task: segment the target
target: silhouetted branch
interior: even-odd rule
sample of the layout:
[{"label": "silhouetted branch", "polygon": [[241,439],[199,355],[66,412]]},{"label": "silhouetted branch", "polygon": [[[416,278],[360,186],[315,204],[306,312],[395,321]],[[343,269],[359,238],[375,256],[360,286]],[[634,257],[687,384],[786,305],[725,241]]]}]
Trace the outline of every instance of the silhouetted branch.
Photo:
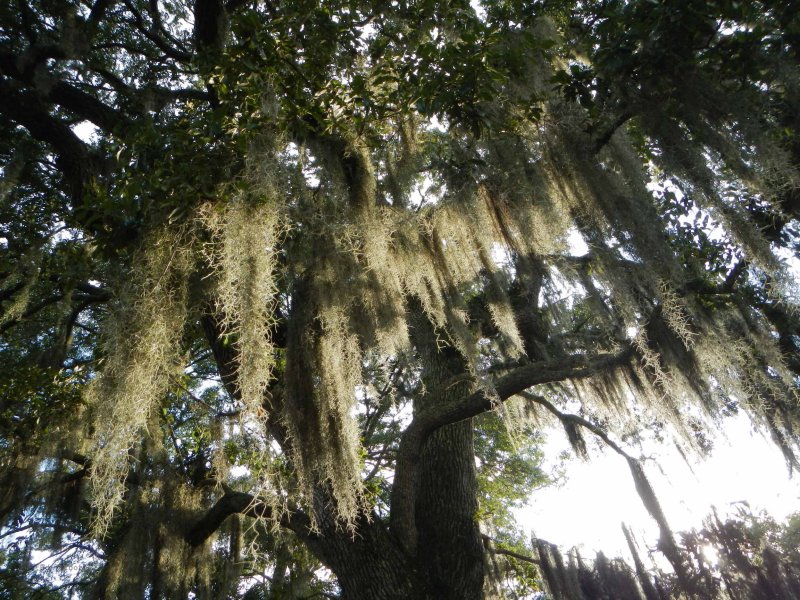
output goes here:
[{"label": "silhouetted branch", "polygon": [[416,545],[416,530],[414,510],[420,457],[425,442],[432,433],[441,427],[464,420],[494,409],[498,404],[532,386],[572,379],[589,377],[602,371],[620,366],[629,361],[632,355],[631,347],[617,353],[592,356],[578,355],[552,361],[541,361],[521,366],[499,379],[492,390],[481,389],[464,398],[449,402],[432,399],[426,404],[431,408],[416,415],[401,437],[391,499],[391,528],[407,552],[413,552]]}]

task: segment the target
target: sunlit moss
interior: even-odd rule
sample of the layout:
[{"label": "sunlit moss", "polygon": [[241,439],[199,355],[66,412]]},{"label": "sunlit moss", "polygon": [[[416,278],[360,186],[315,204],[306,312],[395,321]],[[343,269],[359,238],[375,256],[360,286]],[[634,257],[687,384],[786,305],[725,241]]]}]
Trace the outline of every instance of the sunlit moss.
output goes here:
[{"label": "sunlit moss", "polygon": [[134,261],[131,279],[120,283],[117,302],[104,322],[103,370],[87,390],[87,399],[94,414],[96,431],[92,459],[92,495],[95,511],[94,528],[102,536],[109,528],[113,515],[125,503],[126,487],[125,480],[130,468],[130,453],[147,430],[150,418],[183,366],[181,342],[186,316],[186,299],[188,278],[195,262],[191,249],[193,235],[186,229],[165,228],[150,233]]},{"label": "sunlit moss", "polygon": [[224,331],[238,349],[238,386],[242,401],[251,415],[261,417],[264,413],[265,392],[270,380],[274,361],[274,352],[271,336],[275,321],[277,247],[282,224],[282,211],[278,191],[267,183],[265,189],[257,191],[264,196],[235,198],[221,207],[208,207],[205,211],[204,224],[211,230],[211,241],[207,244],[209,260],[216,279],[216,296],[223,319]]}]

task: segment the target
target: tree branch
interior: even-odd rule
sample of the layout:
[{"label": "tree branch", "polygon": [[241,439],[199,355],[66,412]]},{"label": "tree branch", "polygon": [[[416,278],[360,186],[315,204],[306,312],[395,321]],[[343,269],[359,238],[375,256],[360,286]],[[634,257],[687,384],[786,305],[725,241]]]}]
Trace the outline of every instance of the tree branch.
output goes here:
[{"label": "tree branch", "polygon": [[39,302],[30,306],[19,318],[13,318],[0,324],[0,334],[4,333],[24,320],[33,316],[37,313],[45,308],[54,304],[64,299],[65,296],[61,291],[49,297],[45,298]]},{"label": "tree branch", "polygon": [[191,54],[173,47],[166,41],[159,36],[150,28],[147,25],[142,14],[130,0],[124,0],[124,4],[132,14],[134,21],[133,26],[168,57],[180,62],[187,62],[191,60]]},{"label": "tree branch", "polygon": [[132,124],[127,117],[120,112],[108,106],[94,97],[62,81],[58,81],[54,84],[45,98],[55,103],[79,117],[89,121],[105,132],[110,133],[117,132],[120,127],[128,127]]},{"label": "tree branch", "polygon": [[[242,514],[250,510],[256,510],[254,503],[254,497],[245,493],[232,491],[228,487],[223,495],[202,518],[193,524],[186,532],[185,539],[193,547],[199,546],[215,532],[230,515],[237,514]],[[259,515],[268,517],[272,514],[266,506],[261,505]]]},{"label": "tree branch", "polygon": [[658,499],[642,467],[640,461],[625,452],[620,446],[610,439],[606,433],[595,424],[577,415],[562,412],[544,398],[530,394],[523,394],[523,396],[543,406],[560,420],[565,427],[571,424],[577,424],[589,430],[600,438],[617,453],[626,459],[637,492],[645,508],[658,525],[660,532],[660,549],[671,563],[680,577],[688,580],[682,560],[671,529]]},{"label": "tree branch", "polygon": [[[210,537],[222,524],[228,517],[234,514],[241,514],[256,518],[272,519],[274,515],[271,507],[250,494],[235,491],[223,484],[224,494],[202,517],[187,529],[184,537],[191,546],[197,547]],[[287,512],[280,519],[280,524],[303,537],[307,537],[309,521],[305,514],[299,511]]]},{"label": "tree branch", "polygon": [[481,389],[468,396],[449,402],[437,402],[435,398],[426,403],[430,408],[417,414],[403,434],[400,443],[391,496],[391,529],[405,550],[413,555],[416,545],[416,531],[414,510],[420,457],[425,443],[431,434],[441,427],[464,420],[494,409],[498,404],[532,386],[591,376],[606,369],[618,367],[629,361],[633,350],[629,347],[617,353],[592,356],[579,355],[553,361],[539,361],[518,368],[496,381],[493,390]]},{"label": "tree branch", "polygon": [[600,152],[609,142],[618,129],[621,127],[634,116],[633,112],[625,110],[620,114],[611,122],[607,128],[597,135],[593,144],[593,152],[596,154]]},{"label": "tree branch", "polygon": [[29,131],[32,137],[51,146],[58,156],[57,166],[64,174],[70,186],[73,197],[80,199],[83,194],[83,187],[89,177],[91,160],[88,148],[74,133],[66,123],[50,115],[48,109],[35,94],[19,90],[4,77],[0,82],[0,112]]},{"label": "tree branch", "polygon": [[524,392],[519,395],[525,398],[541,405],[554,415],[564,424],[572,423],[584,427],[599,437],[611,448],[617,453],[629,460],[634,460],[621,447],[612,440],[609,437],[601,428],[584,418],[574,414],[566,413],[561,412],[551,403],[541,396]]},{"label": "tree branch", "polygon": [[497,541],[485,534],[480,535],[484,541],[484,546],[488,552],[497,555],[503,555],[536,565],[540,565],[541,561],[514,551],[497,547],[493,544]]},{"label": "tree branch", "polygon": [[211,101],[213,97],[207,92],[199,89],[189,88],[179,88],[171,89],[159,86],[149,86],[138,89],[129,85],[117,75],[101,67],[91,66],[92,70],[104,80],[117,94],[123,94],[144,106],[144,99],[158,99],[160,103],[151,109],[158,110],[165,104],[173,100],[188,100]]},{"label": "tree branch", "polygon": [[[209,307],[201,319],[203,330],[225,390],[233,398],[241,401],[241,396],[238,383],[239,360],[235,347],[223,343],[223,328],[213,309]],[[283,449],[288,452],[292,444],[280,418],[268,418],[267,423],[268,431]],[[263,406],[268,415],[277,415],[281,414],[282,400],[281,396],[276,389],[271,389],[265,394]]]},{"label": "tree branch", "polygon": [[63,58],[67,56],[56,46],[43,46],[35,45],[19,55],[4,51],[0,52],[0,71],[7,76],[34,88],[40,97],[56,104],[82,118],[90,121],[103,130],[110,133],[122,125],[129,125],[128,120],[123,114],[70,84],[48,73],[44,76],[35,68],[46,58]]}]

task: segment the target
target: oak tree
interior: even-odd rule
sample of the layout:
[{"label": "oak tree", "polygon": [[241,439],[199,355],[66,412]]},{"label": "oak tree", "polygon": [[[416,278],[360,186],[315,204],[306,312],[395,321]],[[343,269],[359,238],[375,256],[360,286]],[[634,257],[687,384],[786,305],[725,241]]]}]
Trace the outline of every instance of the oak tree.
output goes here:
[{"label": "oak tree", "polygon": [[[799,210],[800,19],[789,3],[773,1],[517,0],[486,2],[411,0],[371,3],[354,0],[41,0],[11,2],[0,8],[0,370],[0,516],[2,520],[2,584],[12,596],[121,598],[338,597],[346,599],[523,597],[544,580],[554,597],[587,594],[559,585],[556,553],[543,542],[524,548],[509,510],[545,479],[539,468],[539,434],[549,423],[561,426],[580,455],[594,439],[627,461],[635,488],[660,530],[659,548],[674,569],[676,584],[664,594],[709,595],[685,549],[671,530],[635,449],[636,435],[647,429],[701,454],[724,416],[743,411],[780,446],[791,469],[797,466],[799,358],[794,274]],[[598,571],[619,584],[614,597],[657,597],[653,588],[600,561]],[[57,555],[34,569],[45,546]]]}]

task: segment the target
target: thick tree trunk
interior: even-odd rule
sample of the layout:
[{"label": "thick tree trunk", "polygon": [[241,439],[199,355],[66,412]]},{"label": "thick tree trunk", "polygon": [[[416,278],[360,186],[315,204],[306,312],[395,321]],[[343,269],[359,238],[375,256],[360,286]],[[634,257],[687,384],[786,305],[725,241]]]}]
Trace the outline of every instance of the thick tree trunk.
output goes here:
[{"label": "thick tree trunk", "polygon": [[[440,600],[478,600],[482,594],[484,571],[483,547],[477,520],[477,478],[474,455],[472,419],[443,427],[432,434],[425,444],[421,457],[415,509],[415,521],[417,529],[417,565],[429,595]],[[440,347],[441,342],[426,319],[420,315],[414,336],[425,367],[422,377],[428,390],[445,390],[443,395],[445,399],[468,395],[473,391],[463,357],[451,346]],[[414,410],[423,410],[426,398],[422,398]]]},{"label": "thick tree trunk", "polygon": [[434,600],[420,594],[417,575],[412,562],[401,550],[382,523],[376,521],[368,524],[364,522],[355,534],[339,531],[331,535],[326,535],[307,540],[308,546],[335,574],[341,587],[343,600]]},{"label": "thick tree trunk", "polygon": [[[440,428],[425,443],[419,465],[419,475],[416,486],[415,520],[417,539],[414,555],[410,555],[382,522],[362,523],[354,536],[336,529],[335,522],[322,525],[322,535],[307,540],[310,548],[338,577],[344,600],[479,600],[482,596],[484,576],[484,557],[482,541],[477,521],[477,477],[474,459],[473,432],[471,419]],[[428,391],[447,389],[445,396],[469,395],[472,391],[462,356],[452,347],[439,348],[440,341],[427,320],[421,314],[413,335],[426,367],[422,376]],[[425,398],[414,409],[423,410]]]},{"label": "thick tree trunk", "polygon": [[476,516],[478,510],[476,473],[474,461],[472,424],[470,420],[442,428],[429,439],[425,447],[416,508],[416,521],[418,529],[418,557],[419,571],[423,574],[430,597],[442,600],[478,600],[482,594],[484,571],[484,559],[483,548]]},{"label": "thick tree trunk", "polygon": [[476,477],[472,447],[472,429],[470,421],[447,426],[433,435],[425,446],[416,515],[419,540],[416,556],[410,558],[382,521],[362,522],[354,535],[338,529],[335,523],[320,523],[322,532],[305,540],[312,552],[334,572],[341,587],[343,600],[479,600],[482,595],[484,568],[483,548],[477,521]]}]

